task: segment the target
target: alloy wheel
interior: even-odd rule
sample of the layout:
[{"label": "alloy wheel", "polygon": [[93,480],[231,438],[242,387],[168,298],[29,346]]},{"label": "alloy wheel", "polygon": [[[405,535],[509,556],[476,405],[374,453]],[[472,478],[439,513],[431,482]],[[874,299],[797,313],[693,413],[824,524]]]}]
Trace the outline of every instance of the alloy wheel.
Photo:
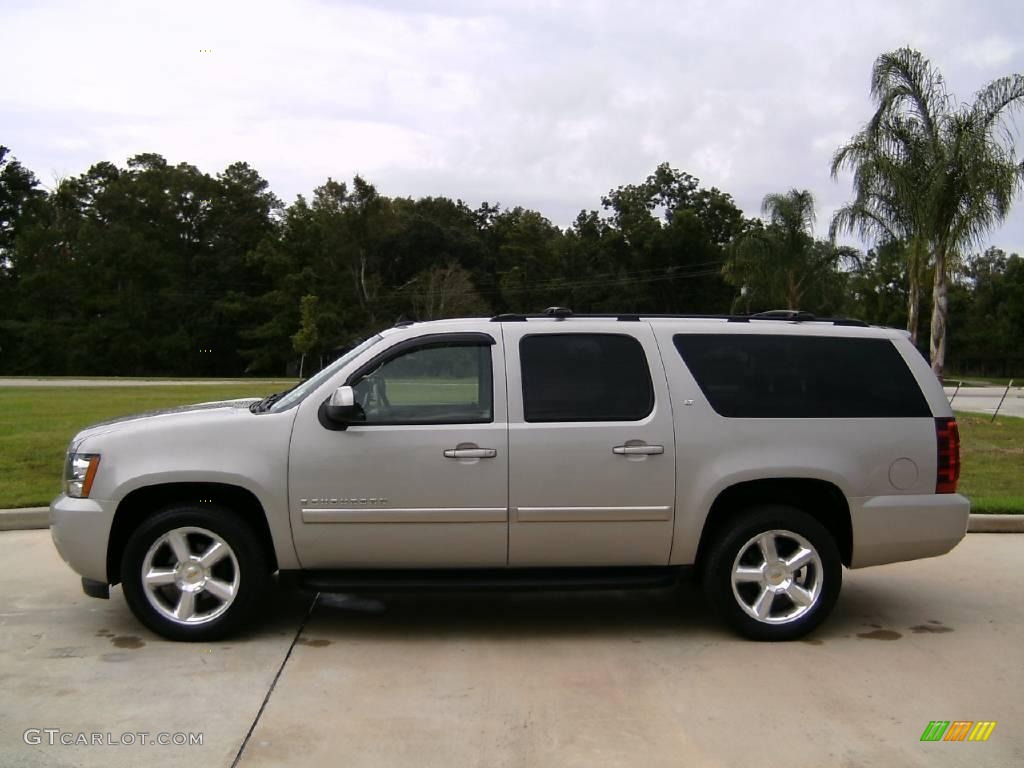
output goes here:
[{"label": "alloy wheel", "polygon": [[240,568],[235,554],[230,546],[222,537],[207,529],[195,526],[174,528],[160,535],[150,547],[142,561],[141,578],[145,596],[152,607],[165,618],[178,624],[197,625],[212,621],[227,611],[237,596],[240,582]]},{"label": "alloy wheel", "polygon": [[731,581],[733,595],[744,612],[759,622],[778,625],[795,621],[809,612],[816,604],[821,596],[824,570],[820,556],[812,544],[804,537],[791,531],[775,529],[759,533],[750,539],[740,548],[732,566]]}]

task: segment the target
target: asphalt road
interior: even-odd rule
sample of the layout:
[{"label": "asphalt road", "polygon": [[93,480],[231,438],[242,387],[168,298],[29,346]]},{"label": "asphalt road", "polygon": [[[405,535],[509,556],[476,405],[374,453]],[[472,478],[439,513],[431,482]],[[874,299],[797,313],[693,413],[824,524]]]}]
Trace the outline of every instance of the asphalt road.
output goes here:
[{"label": "asphalt road", "polygon": [[[109,602],[85,598],[43,531],[0,532],[0,764],[6,766],[232,766],[322,765],[443,767],[626,766],[1012,766],[1024,764],[1024,622],[1020,535],[974,534],[945,557],[846,573],[843,595],[830,621],[807,641],[759,645],[735,638],[722,628],[690,586],[674,592],[394,597],[383,612],[355,610],[342,598],[275,591],[266,602],[269,620],[245,636],[215,645],[169,644],[143,629],[128,612],[118,589]],[[128,733],[203,733],[203,745],[72,745],[24,741],[26,729],[58,729],[70,741],[94,733],[117,743]],[[987,743],[920,743],[926,724],[935,720],[994,720],[998,723]]]},{"label": "asphalt road", "polygon": [[[1024,417],[1024,389],[1018,386],[1014,386],[1007,391],[1005,387],[961,387],[958,392],[955,387],[945,387],[947,398],[952,398],[952,407],[957,410],[992,414],[998,406],[1000,415]],[[1005,397],[1000,408],[999,405],[1005,392]]]}]

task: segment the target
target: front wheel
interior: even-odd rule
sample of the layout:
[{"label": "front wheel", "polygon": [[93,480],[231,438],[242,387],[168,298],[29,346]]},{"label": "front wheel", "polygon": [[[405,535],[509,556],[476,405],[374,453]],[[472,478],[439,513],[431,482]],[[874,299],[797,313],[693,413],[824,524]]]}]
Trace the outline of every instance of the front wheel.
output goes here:
[{"label": "front wheel", "polygon": [[842,575],[841,557],[833,537],[819,522],[803,511],[789,506],[774,505],[753,508],[742,515],[715,545],[706,562],[703,585],[707,596],[730,625],[741,634],[755,640],[792,640],[807,634],[820,624],[832,610],[839,594]]},{"label": "front wheel", "polygon": [[144,521],[129,537],[121,563],[121,579],[126,600],[136,617],[151,630],[171,640],[190,641],[207,641],[221,638],[237,629],[250,618],[269,583],[269,570],[266,557],[255,534],[227,509],[206,504],[202,506],[174,505]]}]

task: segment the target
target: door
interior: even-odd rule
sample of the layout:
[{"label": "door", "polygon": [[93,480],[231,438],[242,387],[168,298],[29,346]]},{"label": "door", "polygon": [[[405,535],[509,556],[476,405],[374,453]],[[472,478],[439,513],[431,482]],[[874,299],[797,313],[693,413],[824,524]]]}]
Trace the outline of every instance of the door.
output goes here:
[{"label": "door", "polygon": [[294,428],[289,462],[289,487],[293,536],[302,568],[503,567],[507,561],[507,423],[503,348],[490,333],[440,333],[403,339],[364,363],[343,381],[353,387],[363,418],[343,430],[331,429],[318,419],[319,402],[303,402]]},{"label": "door", "polygon": [[675,456],[673,427],[665,377],[656,342],[649,324],[609,321],[505,323],[505,351],[508,362],[510,491],[509,566],[667,565],[671,548],[675,494]]}]

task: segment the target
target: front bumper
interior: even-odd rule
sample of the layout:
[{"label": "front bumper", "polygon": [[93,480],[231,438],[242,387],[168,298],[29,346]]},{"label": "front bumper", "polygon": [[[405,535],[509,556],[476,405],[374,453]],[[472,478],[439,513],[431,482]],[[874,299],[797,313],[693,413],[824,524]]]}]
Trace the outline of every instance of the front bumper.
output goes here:
[{"label": "front bumper", "polygon": [[970,500],[959,494],[881,496],[849,499],[853,537],[852,568],[856,568],[941,555],[951,550],[966,534],[970,508]]},{"label": "front bumper", "polygon": [[99,500],[72,498],[62,494],[50,504],[50,529],[53,540],[59,554],[74,571],[93,582],[109,583],[107,571],[107,550],[114,511],[112,503]]}]

